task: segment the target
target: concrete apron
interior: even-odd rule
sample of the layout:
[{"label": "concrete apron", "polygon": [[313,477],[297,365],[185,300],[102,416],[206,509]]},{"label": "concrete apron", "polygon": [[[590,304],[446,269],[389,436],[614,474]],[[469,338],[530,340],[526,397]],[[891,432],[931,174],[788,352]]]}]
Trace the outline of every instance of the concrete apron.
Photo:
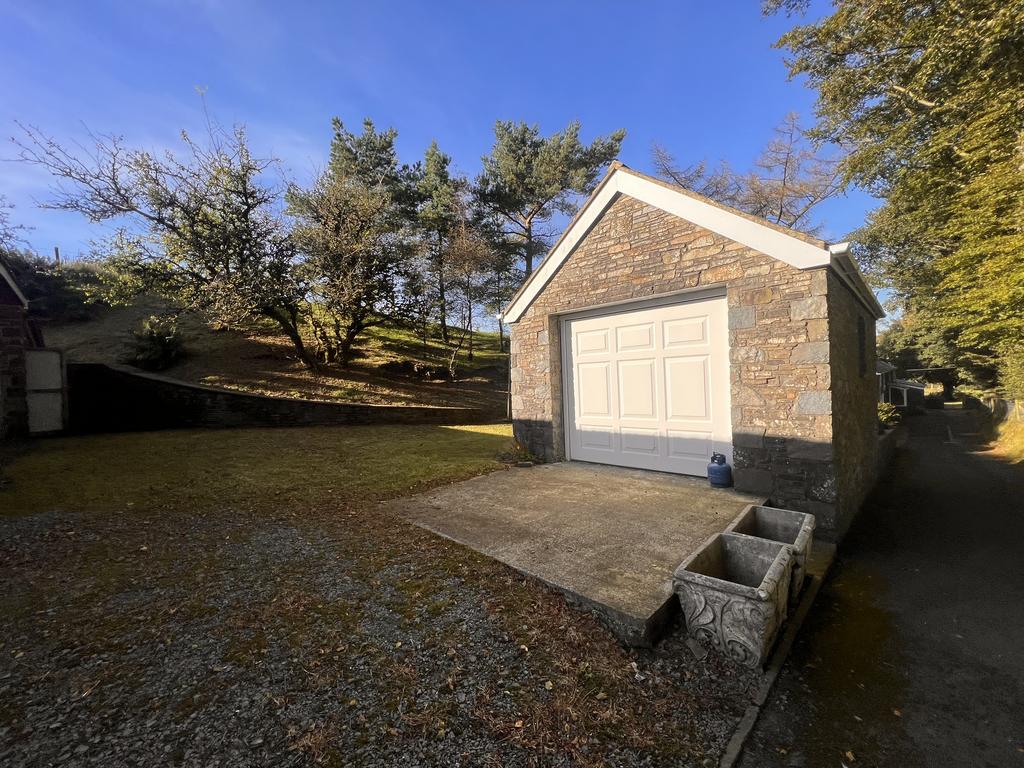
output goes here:
[{"label": "concrete apron", "polygon": [[630,645],[652,645],[672,626],[679,612],[679,604],[672,591],[671,572],[712,534],[722,531],[747,504],[762,504],[766,499],[728,489],[712,489],[705,479],[577,462],[567,462],[500,471],[414,496],[385,503],[385,508],[428,530],[494,558],[561,591],[570,601],[595,612],[619,638]]}]

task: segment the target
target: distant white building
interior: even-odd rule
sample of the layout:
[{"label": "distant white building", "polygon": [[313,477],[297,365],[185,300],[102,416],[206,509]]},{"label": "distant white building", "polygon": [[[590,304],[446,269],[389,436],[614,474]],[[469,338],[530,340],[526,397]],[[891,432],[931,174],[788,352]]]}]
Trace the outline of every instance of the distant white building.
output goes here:
[{"label": "distant white building", "polygon": [[876,360],[876,375],[878,387],[878,401],[884,403],[891,403],[898,408],[917,407],[924,407],[924,398],[925,384],[918,382],[896,378],[896,367],[890,363],[882,360]]}]

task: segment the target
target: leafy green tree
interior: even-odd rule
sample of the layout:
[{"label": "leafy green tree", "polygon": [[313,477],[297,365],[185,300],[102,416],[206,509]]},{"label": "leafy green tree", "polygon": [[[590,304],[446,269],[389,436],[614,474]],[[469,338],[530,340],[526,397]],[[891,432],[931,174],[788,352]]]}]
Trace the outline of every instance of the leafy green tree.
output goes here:
[{"label": "leafy green tree", "polygon": [[453,176],[450,169],[451,158],[440,150],[435,140],[427,150],[417,182],[417,191],[421,200],[417,214],[419,224],[423,231],[429,255],[427,269],[432,279],[437,305],[437,313],[440,324],[442,341],[449,344],[447,280],[449,270],[446,257],[449,252],[449,240],[459,220],[458,212],[460,198],[467,186],[464,179]]},{"label": "leafy green tree", "polygon": [[[792,76],[805,76],[818,92],[816,137],[848,148],[843,167],[846,179],[864,187],[885,201],[858,235],[860,259],[878,281],[893,287],[905,311],[933,335],[946,337],[981,369],[992,370],[1024,337],[1024,5],[1018,0],[837,0],[832,14],[814,23],[797,25],[779,41],[792,54],[788,62]],[[807,0],[768,0],[766,12],[799,13],[807,9]]]},{"label": "leafy green tree", "polygon": [[403,309],[402,283],[412,268],[408,228],[413,194],[409,187],[410,170],[399,165],[393,142],[397,134],[393,129],[379,133],[368,119],[361,134],[352,134],[335,118],[329,165],[307,190],[292,186],[287,195],[289,213],[297,219],[293,237],[304,258],[303,271],[312,301],[309,319],[323,360],[349,365],[355,343],[365,331],[387,317],[395,317]]},{"label": "leafy green tree", "polygon": [[577,196],[588,194],[592,191],[602,170],[618,155],[626,131],[618,130],[606,137],[598,137],[588,146],[579,140],[580,123],[573,121],[567,128],[548,137],[541,137],[538,126],[522,122],[498,121],[495,125],[495,142],[490,154],[482,159],[484,168],[476,183],[476,194],[482,207],[501,223],[507,236],[517,244],[526,276],[532,272],[535,257],[546,249],[546,239],[537,229],[538,225],[549,220],[556,213],[573,214],[577,206]]},{"label": "leafy green tree", "polygon": [[242,126],[228,132],[211,126],[208,143],[202,145],[183,132],[184,153],[180,157],[169,151],[160,156],[142,150],[127,148],[120,137],[95,137],[93,151],[77,156],[36,129],[23,127],[25,138],[19,143],[22,160],[46,168],[60,184],[44,207],[81,213],[93,222],[114,221],[127,223],[109,243],[111,272],[115,277],[108,296],[126,301],[133,294],[150,290],[164,296],[181,309],[197,310],[221,325],[237,327],[259,317],[273,320],[291,341],[300,359],[312,366],[301,332],[305,288],[297,272],[295,246],[277,212],[280,192],[265,181],[275,162],[252,156]]},{"label": "leafy green tree", "polygon": [[346,177],[359,183],[368,188],[377,189],[387,193],[392,201],[392,215],[399,219],[411,219],[418,201],[416,181],[420,169],[400,164],[395,143],[398,133],[393,127],[379,132],[370,118],[364,119],[361,133],[354,133],[347,129],[339,117],[332,120],[333,136],[330,151],[329,169],[333,174]]},{"label": "leafy green tree", "polygon": [[474,341],[475,323],[480,309],[487,301],[487,284],[494,271],[493,252],[488,241],[481,234],[467,207],[460,205],[457,209],[458,218],[453,227],[448,243],[448,253],[446,259],[450,273],[452,292],[452,305],[456,315],[458,328],[452,341],[449,362],[449,372],[453,379],[456,375],[455,361],[459,351],[466,345],[468,361],[474,360]]}]

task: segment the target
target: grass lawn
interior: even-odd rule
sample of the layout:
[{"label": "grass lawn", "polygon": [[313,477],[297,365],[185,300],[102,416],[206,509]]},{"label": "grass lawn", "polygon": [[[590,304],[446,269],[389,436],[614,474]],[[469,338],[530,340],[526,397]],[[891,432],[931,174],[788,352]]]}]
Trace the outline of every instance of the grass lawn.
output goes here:
[{"label": "grass lawn", "polygon": [[59,510],[97,511],[214,509],[225,507],[247,512],[273,508],[324,509],[390,497],[426,484],[454,481],[502,467],[496,455],[510,446],[510,425],[476,426],[357,426],[226,430],[190,430],[67,437],[38,441],[3,470],[0,488],[0,511],[6,515]]},{"label": "grass lawn", "polygon": [[381,512],[379,500],[503,467],[497,456],[510,446],[509,427],[398,426],[162,432],[37,440],[6,456],[0,483],[0,711],[0,764],[220,765],[623,766],[705,765],[716,761],[759,681],[757,676],[712,656],[698,662],[676,636],[652,651],[623,648],[592,614],[572,607],[559,595],[499,563]]},{"label": "grass lawn", "polygon": [[997,435],[996,450],[1013,463],[1024,463],[1024,421],[1012,418],[999,425]]}]

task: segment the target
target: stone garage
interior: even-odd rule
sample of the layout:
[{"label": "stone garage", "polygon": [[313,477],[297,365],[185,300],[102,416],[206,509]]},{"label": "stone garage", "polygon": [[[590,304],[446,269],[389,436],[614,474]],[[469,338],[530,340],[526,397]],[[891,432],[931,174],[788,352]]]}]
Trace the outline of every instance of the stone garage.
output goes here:
[{"label": "stone garage", "polygon": [[767,496],[773,505],[815,513],[820,534],[836,539],[843,534],[875,479],[877,436],[875,322],[885,315],[849,254],[847,243],[833,244],[759,219],[615,163],[552,249],[509,304],[503,317],[511,324],[511,398],[514,433],[521,446],[545,461],[574,460],[701,476],[713,452],[724,454],[733,466],[737,489]]}]

